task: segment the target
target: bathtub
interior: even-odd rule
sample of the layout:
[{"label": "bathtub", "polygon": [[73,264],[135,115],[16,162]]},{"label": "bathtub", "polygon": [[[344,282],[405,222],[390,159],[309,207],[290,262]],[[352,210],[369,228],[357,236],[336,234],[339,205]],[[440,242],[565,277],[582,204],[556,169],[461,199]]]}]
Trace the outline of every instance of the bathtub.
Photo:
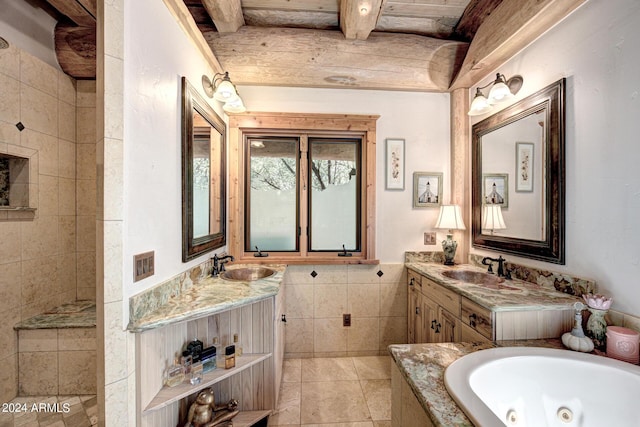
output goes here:
[{"label": "bathtub", "polygon": [[523,347],[505,347],[478,351],[467,355],[453,362],[445,371],[445,385],[449,393],[475,425],[484,427],[501,426],[525,426],[534,427],[551,426],[574,427],[636,427],[640,426],[640,367],[624,362],[599,356],[558,349]]}]

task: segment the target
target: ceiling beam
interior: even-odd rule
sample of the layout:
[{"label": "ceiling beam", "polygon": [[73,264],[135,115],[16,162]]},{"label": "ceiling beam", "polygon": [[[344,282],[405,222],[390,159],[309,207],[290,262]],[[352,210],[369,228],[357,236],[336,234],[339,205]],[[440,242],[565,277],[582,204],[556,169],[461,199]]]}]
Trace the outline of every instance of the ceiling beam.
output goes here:
[{"label": "ceiling beam", "polygon": [[386,0],[340,0],[340,26],[346,39],[351,39],[366,40],[371,32],[376,27],[383,5]]},{"label": "ceiling beam", "polygon": [[235,33],[220,34],[214,30],[203,33],[214,54],[229,72],[234,83],[244,85],[316,87],[447,92],[455,69],[459,66],[469,44],[415,35],[372,32],[366,41],[348,40],[338,31],[244,26]]},{"label": "ceiling beam", "polygon": [[202,0],[203,5],[214,23],[219,33],[232,33],[236,31],[245,24],[241,3],[241,0],[228,0],[224,1],[214,0]]},{"label": "ceiling beam", "polygon": [[72,24],[62,23],[59,22],[56,26],[54,32],[55,52],[59,64],[65,73],[77,79],[96,79],[96,26],[76,26]]},{"label": "ceiling beam", "polygon": [[455,39],[465,41],[472,41],[473,38],[479,27],[482,23],[503,0],[472,0],[466,7],[457,24],[454,33]]},{"label": "ceiling beam", "polygon": [[62,14],[66,16],[78,26],[95,27],[96,23],[96,7],[95,0],[46,0],[50,4]]},{"label": "ceiling beam", "polygon": [[163,0],[163,1],[182,29],[191,40],[215,73],[223,73],[224,70],[218,60],[214,55],[204,38],[195,21],[188,9],[183,0]]},{"label": "ceiling beam", "polygon": [[490,72],[494,70],[545,32],[554,26],[587,0],[503,0],[485,20],[478,29],[472,41],[462,66],[450,89],[468,88],[476,84]]}]

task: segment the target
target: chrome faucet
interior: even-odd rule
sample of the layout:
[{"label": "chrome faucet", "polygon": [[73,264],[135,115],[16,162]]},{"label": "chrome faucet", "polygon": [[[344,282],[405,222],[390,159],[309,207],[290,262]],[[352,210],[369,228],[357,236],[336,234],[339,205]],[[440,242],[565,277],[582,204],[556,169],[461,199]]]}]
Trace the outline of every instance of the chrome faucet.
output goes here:
[{"label": "chrome faucet", "polygon": [[219,273],[220,273],[225,271],[225,264],[230,261],[234,261],[234,257],[231,255],[226,255],[222,257],[218,257],[215,253],[213,259],[213,267],[211,273],[212,277],[217,277]]},{"label": "chrome faucet", "polygon": [[492,263],[497,261],[498,267],[497,273],[498,277],[503,277],[507,279],[511,279],[511,274],[508,270],[505,274],[504,262],[505,264],[506,260],[500,255],[498,259],[493,258],[489,257],[484,257],[482,260],[482,265],[488,265],[487,273],[493,274]]}]

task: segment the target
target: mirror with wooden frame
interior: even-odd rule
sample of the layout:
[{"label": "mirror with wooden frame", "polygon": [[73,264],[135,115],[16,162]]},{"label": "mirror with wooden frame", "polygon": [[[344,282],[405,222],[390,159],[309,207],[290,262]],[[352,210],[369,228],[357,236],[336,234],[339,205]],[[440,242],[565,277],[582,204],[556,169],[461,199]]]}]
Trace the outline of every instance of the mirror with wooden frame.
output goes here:
[{"label": "mirror with wooden frame", "polygon": [[[560,80],[477,123],[472,128],[472,229],[473,247],[488,249],[558,264],[565,263],[565,79]],[[501,221],[488,221],[497,209],[502,215]]]},{"label": "mirror with wooden frame", "polygon": [[226,172],[225,161],[226,129],[225,124],[212,108],[184,77],[182,77],[182,207],[183,263],[226,244]]}]

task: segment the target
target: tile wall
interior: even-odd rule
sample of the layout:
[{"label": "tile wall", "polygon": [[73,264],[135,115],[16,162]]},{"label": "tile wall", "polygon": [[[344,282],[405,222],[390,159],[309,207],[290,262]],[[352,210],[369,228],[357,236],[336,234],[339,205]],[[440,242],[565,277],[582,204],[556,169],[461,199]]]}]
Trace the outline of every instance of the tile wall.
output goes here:
[{"label": "tile wall", "polygon": [[[0,144],[5,151],[18,150],[31,150],[37,152],[35,167],[38,173],[30,179],[36,191],[29,196],[37,199],[30,205],[38,207],[34,213],[0,211],[0,312],[0,363],[0,401],[9,402],[17,393],[17,335],[13,329],[15,323],[67,301],[74,301],[77,297],[95,299],[95,267],[91,270],[91,253],[95,254],[95,201],[95,164],[95,158],[86,160],[90,164],[78,167],[78,161],[84,162],[86,158],[77,157],[76,136],[95,132],[95,119],[89,118],[91,106],[95,101],[95,87],[88,83],[81,83],[81,92],[77,94],[75,80],[27,53],[11,45],[8,49],[0,50]],[[76,173],[81,172],[84,182],[77,184]],[[77,287],[77,277],[83,277],[82,290]],[[15,125],[20,122],[25,126],[21,132]],[[86,114],[77,117],[81,110]]]},{"label": "tile wall", "polygon": [[[407,341],[407,314],[406,273],[403,264],[382,264],[378,265],[318,265],[288,266],[285,276],[286,290],[286,323],[285,358],[295,358],[353,356],[386,355],[388,345]],[[351,327],[343,327],[343,316],[346,312],[351,314]]]}]

